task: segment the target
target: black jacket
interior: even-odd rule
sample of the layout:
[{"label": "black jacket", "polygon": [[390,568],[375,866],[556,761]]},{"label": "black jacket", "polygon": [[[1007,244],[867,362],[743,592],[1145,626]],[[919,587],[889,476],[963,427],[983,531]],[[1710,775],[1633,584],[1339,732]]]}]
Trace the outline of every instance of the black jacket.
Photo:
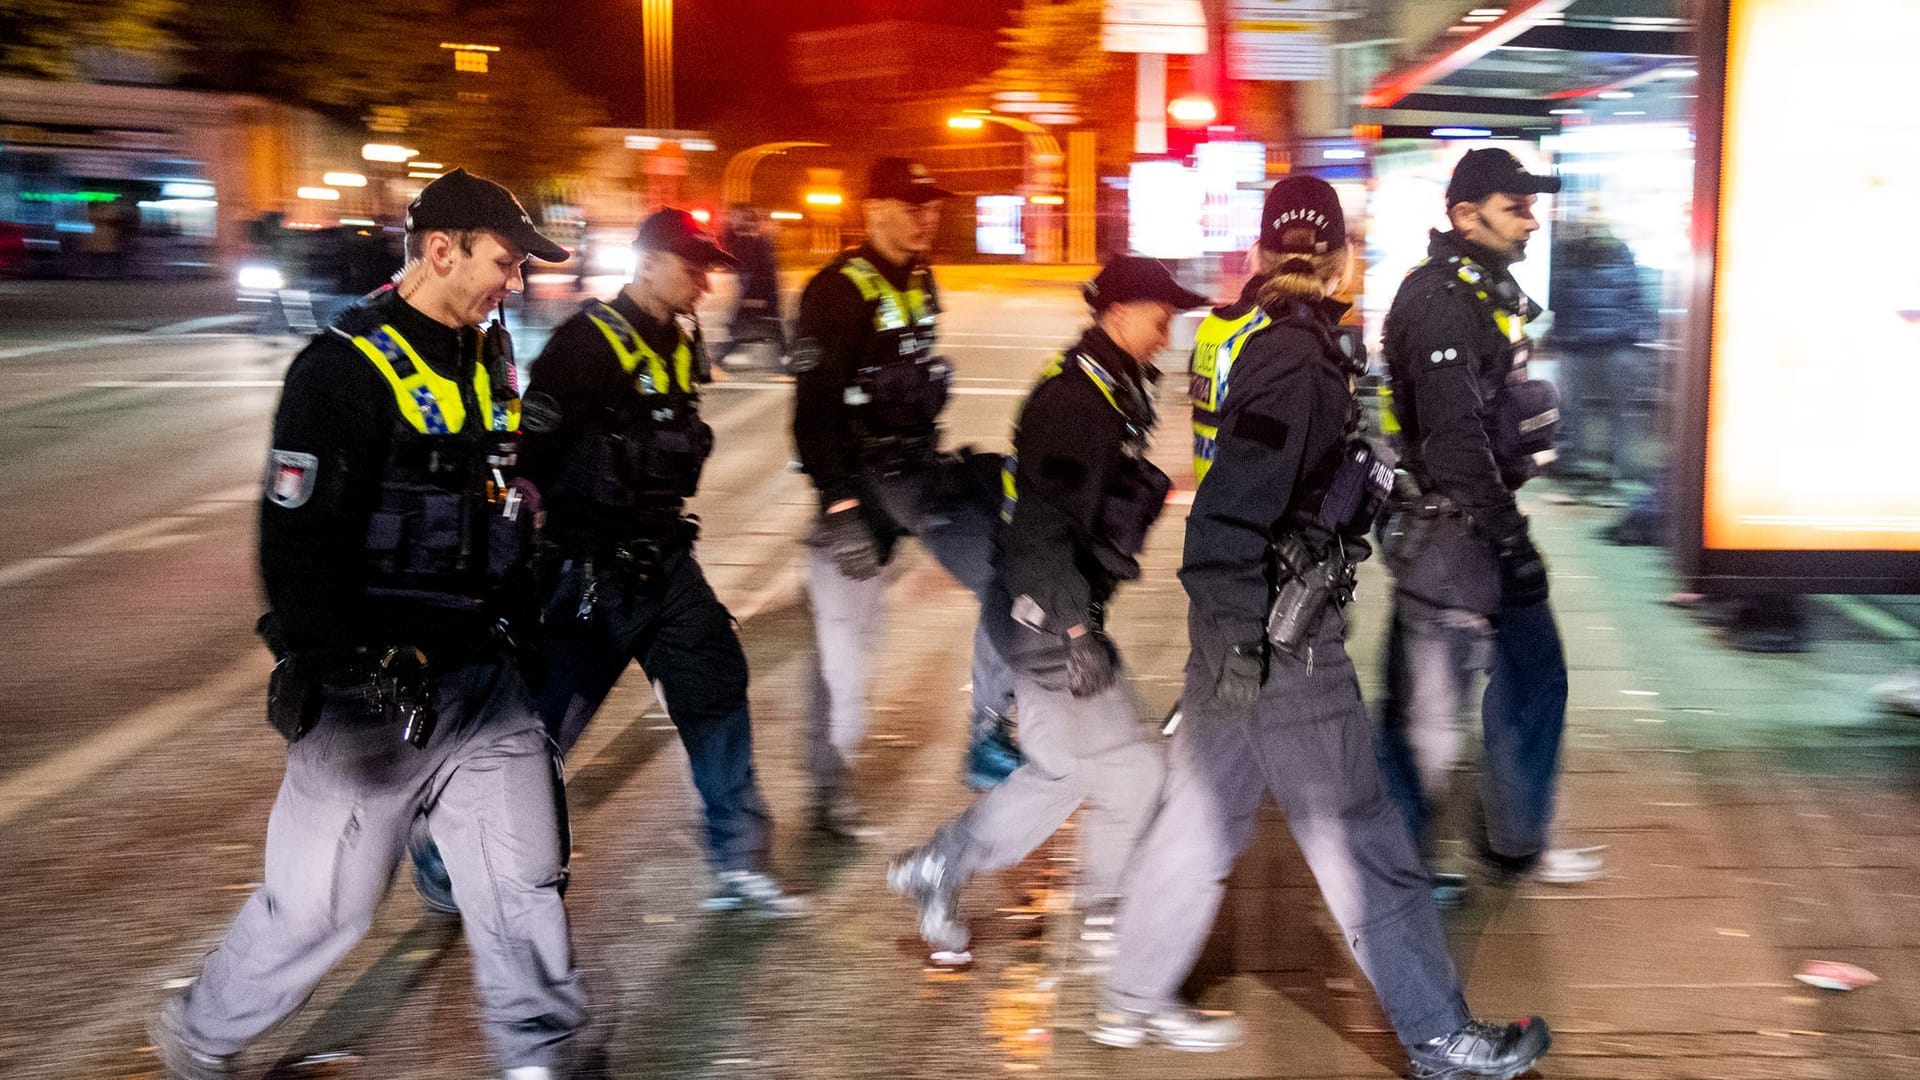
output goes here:
[{"label": "black jacket", "polygon": [[[619,522],[599,520],[586,494],[568,481],[569,466],[578,467],[585,449],[583,441],[647,422],[642,397],[635,389],[636,375],[626,372],[609,342],[583,308],[558,326],[532,365],[522,419],[524,432],[522,472],[540,490],[548,505],[548,533],[559,538],[583,534],[620,532]],[[674,354],[683,342],[698,349],[675,320],[657,321],[622,291],[608,304],[632,325],[648,347],[667,361],[672,379]],[[660,517],[676,517],[683,505],[682,498],[660,494],[649,509]],[[675,386],[670,396],[692,408],[697,398],[697,384],[686,390]]]},{"label": "black jacket", "polygon": [[[795,333],[794,366],[796,385],[793,433],[800,462],[818,490],[823,508],[844,499],[859,497],[860,447],[845,393],[864,360],[876,348],[874,318],[877,302],[867,300],[841,269],[848,259],[859,257],[870,262],[895,289],[906,291],[917,267],[899,267],[890,263],[868,244],[840,253],[811,279],[800,297]],[[937,312],[939,304],[930,273],[922,273],[930,305]],[[924,434],[934,434],[930,424]]]},{"label": "black jacket", "polygon": [[[1133,464],[1155,422],[1152,379],[1148,371],[1096,327],[1066,352],[1062,372],[1038,383],[1021,408],[1013,440],[1018,500],[1000,532],[1000,563],[1012,596],[1031,596],[1045,612],[1048,631],[1061,631],[1085,621],[1091,604],[1109,599],[1118,580],[1094,551],[1101,538],[1102,510],[1109,492]],[[1114,379],[1112,404],[1092,378],[1076,367],[1075,355],[1083,353]]]},{"label": "black jacket", "polygon": [[[1304,499],[1336,467],[1356,417],[1351,377],[1332,344],[1331,335],[1347,305],[1331,299],[1318,303],[1289,301],[1267,311],[1276,321],[1247,340],[1233,365],[1218,431],[1216,457],[1197,490],[1188,519],[1180,577],[1195,613],[1229,646],[1263,641],[1273,586],[1270,549]],[[1239,318],[1251,309],[1263,278],[1249,281],[1239,301],[1215,312],[1224,318]]]},{"label": "black jacket", "polygon": [[[479,354],[481,337],[475,328],[452,329],[417,311],[389,288],[348,312],[304,347],[289,369],[273,425],[273,450],[260,517],[259,562],[272,616],[288,650],[310,652],[396,644],[464,648],[483,640],[491,628],[488,620],[398,600],[365,598],[363,568],[368,519],[376,502],[393,434],[402,421],[390,386],[348,338],[390,323],[433,370],[460,385],[470,432],[482,424],[482,404],[473,400],[472,366]],[[314,461],[310,495],[292,507],[271,498],[283,455],[310,455]]]},{"label": "black jacket", "polygon": [[1508,377],[1505,360],[1509,343],[1488,309],[1447,260],[1456,256],[1470,257],[1489,278],[1480,286],[1490,292],[1498,287],[1530,308],[1504,261],[1451,233],[1433,233],[1427,262],[1407,275],[1388,312],[1383,343],[1389,370],[1394,416],[1400,426],[1400,462],[1426,489],[1445,496],[1469,515],[1486,540],[1500,542],[1524,532],[1525,523],[1495,455],[1491,429],[1495,396]]}]

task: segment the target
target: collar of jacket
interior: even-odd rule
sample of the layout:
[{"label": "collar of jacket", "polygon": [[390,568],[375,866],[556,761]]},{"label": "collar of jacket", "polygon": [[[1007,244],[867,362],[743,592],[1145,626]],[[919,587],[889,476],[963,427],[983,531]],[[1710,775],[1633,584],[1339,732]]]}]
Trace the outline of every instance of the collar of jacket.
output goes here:
[{"label": "collar of jacket", "polygon": [[1119,399],[1127,403],[1128,418],[1146,428],[1151,428],[1156,422],[1152,390],[1161,373],[1154,364],[1140,362],[1114,342],[1102,328],[1094,326],[1088,328],[1070,352],[1085,354],[1109,373],[1124,391]]},{"label": "collar of jacket", "polygon": [[662,357],[670,360],[684,336],[679,321],[670,316],[664,324],[656,319],[628,295],[624,288],[608,303],[631,324],[647,345]]},{"label": "collar of jacket", "polygon": [[1434,230],[1430,233],[1429,256],[1435,259],[1445,259],[1457,256],[1468,258],[1493,275],[1502,277],[1509,276],[1511,263],[1505,258],[1480,245],[1467,240],[1456,230],[1444,231]]},{"label": "collar of jacket", "polygon": [[375,305],[382,322],[393,327],[431,368],[440,375],[458,381],[471,376],[461,363],[462,355],[470,355],[462,345],[471,338],[477,349],[478,331],[473,327],[452,328],[424,314],[400,297],[397,289],[389,289],[375,300]]},{"label": "collar of jacket", "polygon": [[910,286],[914,271],[922,265],[919,259],[912,257],[904,267],[891,261],[868,242],[860,245],[851,252],[852,257],[862,258],[869,262],[895,289],[904,291]]}]

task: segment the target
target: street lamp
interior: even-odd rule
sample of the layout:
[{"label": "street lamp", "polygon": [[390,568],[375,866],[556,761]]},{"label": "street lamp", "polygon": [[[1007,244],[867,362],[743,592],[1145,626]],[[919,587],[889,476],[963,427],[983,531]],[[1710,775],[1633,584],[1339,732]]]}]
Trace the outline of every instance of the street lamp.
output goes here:
[{"label": "street lamp", "polygon": [[725,168],[723,176],[723,191],[726,201],[731,204],[751,204],[752,174],[759,162],[766,157],[782,154],[791,149],[825,147],[824,143],[805,141],[780,141],[755,145],[733,155]]},{"label": "street lamp", "polygon": [[1053,262],[1059,259],[1059,224],[1056,213],[1050,207],[1062,204],[1055,190],[1059,185],[1059,171],[1064,159],[1059,143],[1048,129],[1030,120],[996,114],[981,110],[968,110],[947,119],[947,127],[957,130],[980,130],[988,123],[1000,124],[1022,134],[1025,142],[1025,189],[1030,198],[1030,205],[1050,208],[1034,213],[1034,262]]}]

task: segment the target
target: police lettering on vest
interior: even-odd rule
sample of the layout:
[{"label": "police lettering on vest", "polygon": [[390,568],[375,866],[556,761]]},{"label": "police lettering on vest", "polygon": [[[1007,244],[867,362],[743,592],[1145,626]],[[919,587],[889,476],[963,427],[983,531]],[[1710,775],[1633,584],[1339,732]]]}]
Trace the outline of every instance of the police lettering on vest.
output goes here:
[{"label": "police lettering on vest", "polygon": [[869,260],[856,256],[847,258],[839,268],[873,307],[871,336],[866,354],[857,359],[853,378],[845,392],[845,401],[870,434],[884,435],[926,428],[937,419],[947,400],[951,369],[944,359],[931,353],[937,337],[938,308],[926,286],[926,271],[916,267],[904,292],[895,288]]},{"label": "police lettering on vest", "polygon": [[476,361],[465,385],[434,372],[393,325],[380,325],[356,335],[334,326],[333,330],[363,354],[390,387],[399,414],[365,539],[365,589],[369,596],[405,597],[436,606],[478,610],[488,605],[505,575],[520,565],[532,545],[533,515],[522,512],[521,497],[510,485],[518,453],[519,402],[504,385],[497,388],[484,362]]}]

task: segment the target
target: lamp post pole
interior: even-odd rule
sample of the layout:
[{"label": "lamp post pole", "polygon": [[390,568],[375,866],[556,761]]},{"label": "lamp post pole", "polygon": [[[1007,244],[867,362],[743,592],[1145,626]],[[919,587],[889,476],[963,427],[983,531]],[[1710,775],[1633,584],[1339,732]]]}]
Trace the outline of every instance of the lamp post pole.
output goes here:
[{"label": "lamp post pole", "polygon": [[658,131],[674,130],[673,26],[673,0],[642,0],[643,14],[643,60],[647,124],[648,128]]}]

